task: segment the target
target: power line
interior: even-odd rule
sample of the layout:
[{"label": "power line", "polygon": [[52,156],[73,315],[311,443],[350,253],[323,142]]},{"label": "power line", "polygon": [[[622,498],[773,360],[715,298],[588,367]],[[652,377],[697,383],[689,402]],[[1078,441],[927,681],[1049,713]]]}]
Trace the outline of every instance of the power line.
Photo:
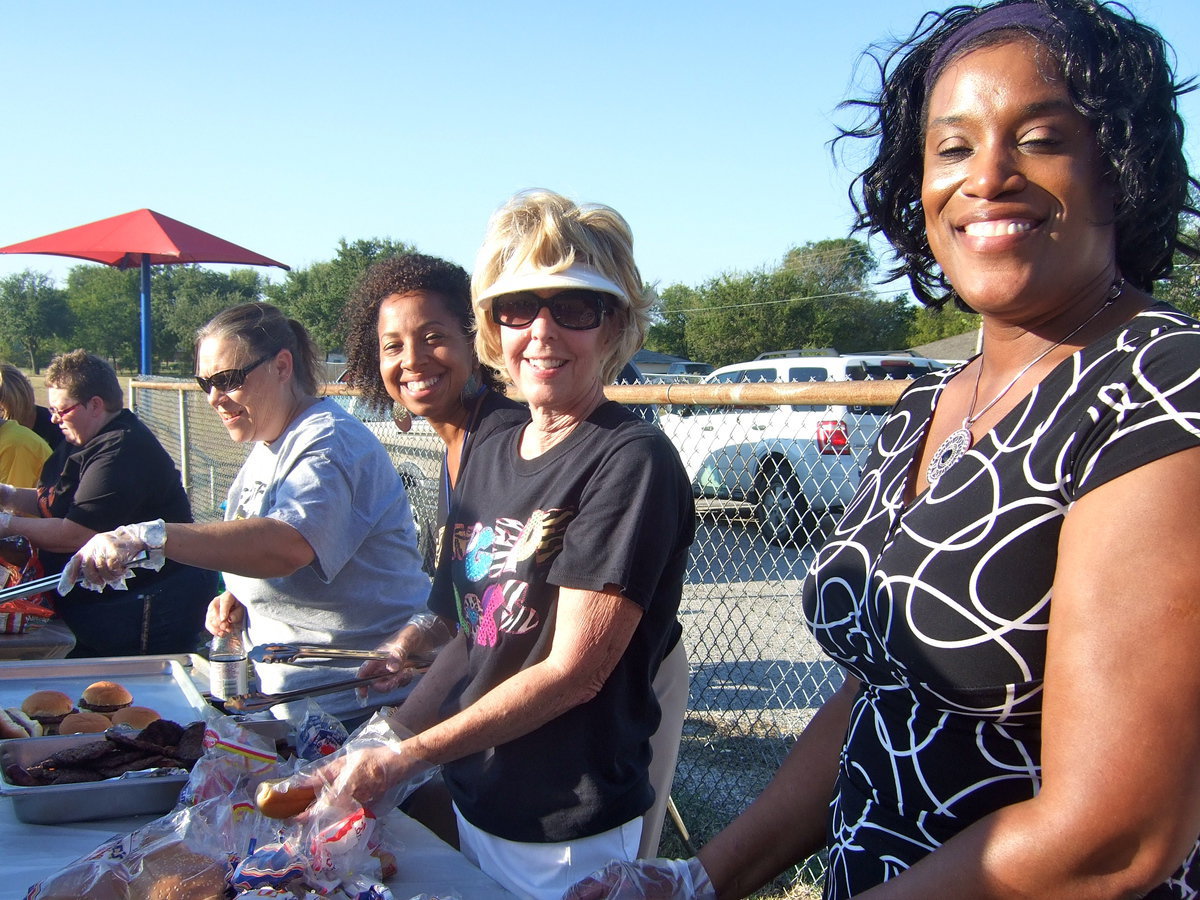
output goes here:
[{"label": "power line", "polygon": [[[770,300],[739,304],[733,304],[722,306],[698,307],[680,309],[660,310],[663,315],[687,314],[742,309],[784,304],[804,300],[828,300],[846,297],[863,297],[865,292],[860,290],[825,294],[796,296],[777,300]],[[905,295],[905,292],[897,292],[889,297],[876,297],[875,300],[893,300]]]}]

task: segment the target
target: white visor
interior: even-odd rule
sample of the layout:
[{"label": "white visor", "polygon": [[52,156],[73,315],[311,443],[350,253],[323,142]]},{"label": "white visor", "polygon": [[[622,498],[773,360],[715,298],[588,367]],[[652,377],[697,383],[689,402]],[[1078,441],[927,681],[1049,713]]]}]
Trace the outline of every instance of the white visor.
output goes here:
[{"label": "white visor", "polygon": [[503,275],[489,287],[481,292],[476,301],[481,302],[500,295],[525,291],[566,289],[570,288],[594,290],[613,295],[628,303],[624,290],[591,266],[577,263],[565,269],[555,271],[543,269],[523,268]]}]

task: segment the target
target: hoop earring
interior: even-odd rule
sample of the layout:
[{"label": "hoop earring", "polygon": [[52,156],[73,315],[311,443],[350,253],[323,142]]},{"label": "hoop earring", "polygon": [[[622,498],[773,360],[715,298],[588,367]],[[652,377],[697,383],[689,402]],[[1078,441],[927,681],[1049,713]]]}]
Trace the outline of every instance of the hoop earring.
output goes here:
[{"label": "hoop earring", "polygon": [[412,426],[412,420],[411,413],[402,404],[393,404],[392,411],[392,419],[396,427],[400,432],[405,433],[409,432]]}]

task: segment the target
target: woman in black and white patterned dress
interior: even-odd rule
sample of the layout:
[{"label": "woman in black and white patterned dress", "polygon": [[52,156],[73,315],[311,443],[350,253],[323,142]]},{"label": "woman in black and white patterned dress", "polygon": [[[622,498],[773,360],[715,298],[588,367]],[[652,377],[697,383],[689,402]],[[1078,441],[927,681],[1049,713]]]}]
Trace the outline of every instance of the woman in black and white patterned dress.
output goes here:
[{"label": "woman in black and white patterned dress", "polygon": [[1181,214],[1193,215],[1172,78],[1161,37],[1116,10],[1079,0],[1043,0],[954,9],[929,21],[884,65],[885,83],[857,137],[879,138],[878,156],[857,184],[861,226],[889,238],[918,296],[928,304],[957,300],[982,316],[983,354],[954,369],[919,381],[906,392],[882,429],[855,499],[817,558],[802,593],[805,616],[824,649],[847,671],[846,681],[805,730],[775,779],[750,809],[688,862],[648,867],[664,877],[675,871],[679,893],[740,897],[823,845],[830,849],[825,897],[1195,897],[1200,884],[1200,392],[1200,324],[1148,295],[1155,281],[1169,275],[1176,241]]}]

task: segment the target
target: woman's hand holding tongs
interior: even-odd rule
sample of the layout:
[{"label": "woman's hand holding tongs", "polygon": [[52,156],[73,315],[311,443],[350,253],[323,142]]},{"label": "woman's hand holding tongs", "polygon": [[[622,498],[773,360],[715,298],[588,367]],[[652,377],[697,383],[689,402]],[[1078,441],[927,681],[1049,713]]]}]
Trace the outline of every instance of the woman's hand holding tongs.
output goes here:
[{"label": "woman's hand holding tongs", "polygon": [[166,525],[162,519],[122,526],[112,531],[96,534],[69,560],[62,573],[58,586],[58,592],[65,595],[78,582],[90,590],[101,591],[106,587],[124,590],[133,565],[159,571],[165,562]]},{"label": "woman's hand holding tongs", "polygon": [[411,682],[418,669],[442,647],[454,637],[454,628],[446,619],[431,613],[421,613],[412,617],[393,638],[379,649],[388,654],[386,658],[366,661],[360,667],[357,674],[359,678],[367,678],[392,673],[392,677],[380,677],[355,690],[360,702],[366,701],[368,689],[384,692],[392,691]]}]

